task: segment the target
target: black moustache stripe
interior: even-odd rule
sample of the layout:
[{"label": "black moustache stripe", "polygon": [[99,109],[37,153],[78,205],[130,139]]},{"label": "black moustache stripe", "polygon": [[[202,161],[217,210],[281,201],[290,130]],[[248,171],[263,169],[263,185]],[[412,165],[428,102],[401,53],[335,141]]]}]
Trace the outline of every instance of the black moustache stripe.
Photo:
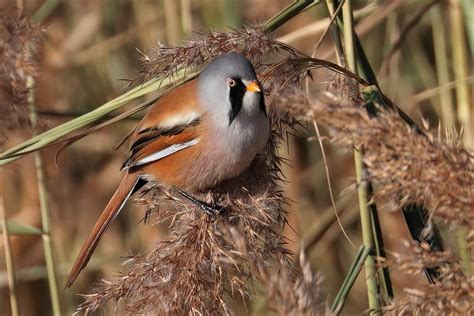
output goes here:
[{"label": "black moustache stripe", "polygon": [[260,93],[260,105],[259,103],[260,108],[264,114],[266,118],[267,117],[268,117],[265,104],[264,97],[264,93],[262,93],[264,92]]},{"label": "black moustache stripe", "polygon": [[229,95],[229,99],[231,104],[231,109],[228,114],[229,121],[229,125],[231,124],[236,117],[240,111],[242,106],[244,96],[246,91],[246,87],[245,86],[239,78],[232,78],[236,83],[235,87],[230,87]]}]

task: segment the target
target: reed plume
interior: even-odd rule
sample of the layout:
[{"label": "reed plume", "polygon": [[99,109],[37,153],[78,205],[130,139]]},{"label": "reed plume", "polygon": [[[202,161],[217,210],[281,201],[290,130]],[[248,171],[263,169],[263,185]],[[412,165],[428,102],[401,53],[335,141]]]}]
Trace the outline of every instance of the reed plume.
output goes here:
[{"label": "reed plume", "polygon": [[34,77],[38,74],[37,61],[40,53],[44,30],[41,26],[31,23],[28,19],[13,12],[0,12],[0,59],[2,62],[0,64],[0,107],[2,114],[0,117],[0,144],[4,142],[9,132],[17,128],[23,128],[29,126],[27,103],[26,101],[28,90],[27,77]]},{"label": "reed plume", "polygon": [[364,161],[370,172],[370,177],[366,179],[372,181],[376,186],[374,200],[384,203],[389,210],[399,210],[402,205],[414,203],[426,206],[433,217],[444,221],[450,227],[465,227],[472,231],[474,227],[474,199],[472,186],[474,182],[474,159],[472,150],[463,146],[458,136],[454,134],[433,133],[425,127],[424,136],[404,121],[398,113],[381,109],[376,118],[372,116],[356,102],[352,104],[331,96],[317,100],[310,100],[307,95],[296,93],[279,103],[279,107],[283,107],[301,120],[315,120],[328,129],[330,140],[349,148],[356,145],[363,146],[366,150]]},{"label": "reed plume", "polygon": [[[324,301],[319,293],[319,278],[313,274],[302,253],[300,265],[294,261],[286,247],[282,231],[286,223],[286,214],[281,207],[287,202],[279,185],[284,180],[280,169],[281,161],[276,152],[286,130],[295,128],[294,121],[273,110],[272,103],[278,93],[298,87],[302,80],[287,81],[284,76],[267,76],[264,81],[267,107],[272,125],[272,137],[265,150],[244,173],[197,197],[224,207],[225,212],[212,218],[194,205],[182,200],[175,192],[163,190],[157,183],[143,189],[141,202],[148,205],[149,213],[148,219],[157,222],[169,222],[169,237],[150,248],[146,255],[128,259],[126,271],[111,281],[104,281],[85,297],[85,301],[79,308],[87,312],[94,311],[111,302],[116,302],[115,309],[130,313],[199,314],[232,314],[229,303],[232,298],[240,297],[245,303],[261,286],[267,298],[267,306],[281,314],[314,315],[325,311]],[[270,67],[261,61],[270,53],[284,53],[293,57],[296,53],[284,45],[266,36],[257,28],[251,28],[244,31],[232,31],[228,33],[211,33],[182,47],[172,48],[161,47],[155,50],[154,57],[145,57],[144,73],[147,77],[169,76],[178,68],[196,67],[225,52],[238,51],[253,60],[259,74]]]},{"label": "reed plume", "polygon": [[465,275],[455,255],[450,250],[440,251],[435,251],[426,243],[418,244],[411,242],[405,242],[405,246],[406,250],[401,254],[396,255],[396,263],[405,274],[416,276],[423,272],[423,267],[440,267],[440,281],[429,285],[422,289],[404,288],[405,297],[394,301],[392,305],[387,307],[387,313],[399,315],[413,314],[426,315],[451,315],[455,314],[462,315],[470,315],[474,311],[474,307],[472,303],[474,299],[474,278]]}]

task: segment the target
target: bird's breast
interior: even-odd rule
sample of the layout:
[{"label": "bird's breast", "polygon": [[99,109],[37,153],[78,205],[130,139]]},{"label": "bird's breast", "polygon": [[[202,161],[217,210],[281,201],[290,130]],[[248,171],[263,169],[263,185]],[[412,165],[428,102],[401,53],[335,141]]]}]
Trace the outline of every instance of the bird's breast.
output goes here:
[{"label": "bird's breast", "polygon": [[218,179],[217,182],[238,176],[241,173],[249,166],[259,152],[261,152],[267,141],[270,133],[270,128],[268,120],[263,113],[256,116],[252,115],[247,117],[241,113],[236,120],[226,127],[209,134],[210,140],[208,144],[209,155],[210,159],[208,163],[212,161],[208,174],[215,174],[209,178]]},{"label": "bird's breast", "polygon": [[190,192],[201,191],[215,186],[222,181],[238,176],[249,166],[255,157],[264,147],[270,134],[270,128],[268,120],[263,113],[246,117],[244,111],[230,125],[216,126],[203,118],[200,136],[197,144],[176,153],[144,168],[145,173],[152,175],[158,181],[169,186],[174,186]]}]

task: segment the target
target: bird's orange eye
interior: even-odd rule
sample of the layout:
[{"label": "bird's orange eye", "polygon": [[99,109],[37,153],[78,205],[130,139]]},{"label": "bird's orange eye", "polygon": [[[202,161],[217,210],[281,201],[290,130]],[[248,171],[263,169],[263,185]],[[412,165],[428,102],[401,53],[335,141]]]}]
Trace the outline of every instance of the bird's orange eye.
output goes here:
[{"label": "bird's orange eye", "polygon": [[229,87],[233,87],[236,86],[236,81],[234,79],[228,78],[227,81],[227,83]]}]

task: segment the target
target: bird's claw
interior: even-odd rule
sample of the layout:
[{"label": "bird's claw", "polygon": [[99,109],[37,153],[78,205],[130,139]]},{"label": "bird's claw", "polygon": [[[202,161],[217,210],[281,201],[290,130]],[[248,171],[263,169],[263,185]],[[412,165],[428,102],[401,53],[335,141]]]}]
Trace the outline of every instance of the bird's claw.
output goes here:
[{"label": "bird's claw", "polygon": [[211,204],[197,199],[192,196],[183,190],[177,189],[179,193],[192,202],[198,206],[208,214],[209,216],[214,217],[221,214],[225,211],[225,208],[218,205],[219,204],[213,203]]},{"label": "bird's claw", "polygon": [[197,205],[207,213],[207,214],[211,216],[215,216],[219,215],[225,211],[226,210],[222,207],[216,204],[215,203],[211,204],[205,202],[199,201],[202,203]]}]

